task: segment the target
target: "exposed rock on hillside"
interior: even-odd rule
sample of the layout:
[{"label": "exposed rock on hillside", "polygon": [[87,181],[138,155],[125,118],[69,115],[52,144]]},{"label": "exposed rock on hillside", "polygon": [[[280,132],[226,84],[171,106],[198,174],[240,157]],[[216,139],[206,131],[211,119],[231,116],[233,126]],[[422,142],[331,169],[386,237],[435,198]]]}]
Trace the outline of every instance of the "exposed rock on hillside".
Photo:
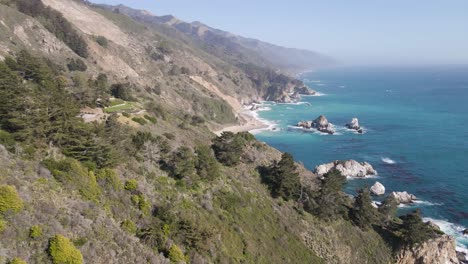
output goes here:
[{"label": "exposed rock on hillside", "polygon": [[459,264],[456,251],[456,243],[454,238],[445,235],[441,237],[435,238],[416,246],[412,248],[405,248],[400,251],[396,258],[397,260],[397,264]]},{"label": "exposed rock on hillside", "polygon": [[376,175],[377,171],[367,162],[358,162],[354,160],[349,160],[345,161],[336,161],[329,163],[320,165],[315,168],[316,175],[322,176],[330,171],[330,170],[335,169],[341,172],[343,176],[352,177],[357,177],[362,178],[367,176]]}]

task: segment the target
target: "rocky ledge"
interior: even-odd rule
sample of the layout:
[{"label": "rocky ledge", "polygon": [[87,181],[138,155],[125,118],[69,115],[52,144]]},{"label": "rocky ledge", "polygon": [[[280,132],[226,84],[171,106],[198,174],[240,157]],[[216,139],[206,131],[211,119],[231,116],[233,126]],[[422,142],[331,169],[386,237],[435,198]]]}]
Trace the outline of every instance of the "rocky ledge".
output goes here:
[{"label": "rocky ledge", "polygon": [[315,172],[318,176],[322,176],[327,173],[333,169],[340,171],[344,176],[351,177],[363,178],[367,176],[377,175],[377,171],[367,162],[358,162],[354,160],[349,160],[345,161],[336,161],[329,163],[320,165],[315,168]]},{"label": "rocky ledge", "polygon": [[348,124],[344,125],[349,129],[357,131],[357,132],[362,134],[363,132],[362,128],[360,127],[358,118],[352,118],[352,119]]},{"label": "rocky ledge", "polygon": [[333,124],[329,123],[325,116],[321,115],[316,119],[312,121],[302,121],[298,122],[297,126],[302,127],[307,129],[311,129],[313,128],[323,133],[332,134],[336,133]]},{"label": "rocky ledge", "polygon": [[416,263],[423,264],[433,264],[437,263],[444,264],[456,264],[460,263],[457,256],[455,239],[449,236],[445,235],[440,237],[432,239],[428,241],[411,248],[404,248],[397,254],[396,259],[396,264],[412,264]]},{"label": "rocky ledge", "polygon": [[394,197],[398,204],[408,204],[412,203],[417,200],[417,198],[416,196],[405,191],[403,192],[392,192],[390,195]]}]

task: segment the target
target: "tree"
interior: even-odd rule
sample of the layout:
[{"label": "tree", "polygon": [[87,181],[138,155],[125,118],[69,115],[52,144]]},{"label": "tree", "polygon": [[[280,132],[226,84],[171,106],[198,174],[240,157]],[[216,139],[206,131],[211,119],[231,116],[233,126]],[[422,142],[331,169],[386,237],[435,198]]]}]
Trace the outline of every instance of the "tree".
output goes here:
[{"label": "tree", "polygon": [[378,210],[380,214],[383,225],[387,225],[392,222],[392,221],[396,214],[398,207],[397,209],[398,204],[394,196],[392,195],[388,195],[390,196],[387,196],[378,209]]},{"label": "tree", "polygon": [[206,145],[200,145],[195,150],[197,157],[197,165],[196,163],[197,174],[203,179],[209,180],[213,180],[219,177],[221,173],[220,166],[218,162],[214,156],[210,147]]},{"label": "tree", "polygon": [[337,218],[340,216],[345,216],[347,213],[347,209],[345,206],[345,198],[341,191],[343,187],[346,182],[346,177],[341,174],[338,170],[333,170],[325,174],[321,182],[321,187],[319,195],[316,199],[317,206],[314,211],[315,214],[324,219],[328,220],[332,220]]},{"label": "tree", "polygon": [[195,166],[196,162],[196,158],[191,149],[187,147],[183,146],[177,149],[170,159],[168,163],[169,171],[172,176],[177,179],[182,179],[186,177],[193,177],[196,171]]},{"label": "tree", "polygon": [[400,217],[403,221],[401,228],[402,239],[404,243],[411,246],[417,244],[422,243],[433,237],[434,233],[431,228],[426,225],[421,218],[420,213],[420,209],[418,209],[413,212],[404,216]]},{"label": "tree", "polygon": [[128,85],[128,84],[117,83],[112,85],[110,91],[111,91],[111,95],[117,98],[128,101],[132,100],[132,97],[130,93],[130,89]]},{"label": "tree", "polygon": [[220,136],[214,139],[212,147],[215,153],[216,158],[223,164],[227,166],[234,166],[238,164],[243,151],[243,147],[244,147],[247,141],[245,135],[240,133],[236,134],[229,132],[223,132]]},{"label": "tree", "polygon": [[351,211],[351,217],[353,222],[362,229],[366,229],[371,227],[376,222],[377,218],[377,211],[372,205],[372,201],[369,189],[366,187],[359,190],[355,200],[353,208]]},{"label": "tree", "polygon": [[288,153],[283,153],[280,162],[274,162],[267,171],[267,173],[264,178],[265,181],[269,186],[273,197],[281,197],[286,200],[295,199],[299,198],[300,190],[301,186],[299,177],[299,173],[295,172],[297,168],[294,162],[292,155]]}]

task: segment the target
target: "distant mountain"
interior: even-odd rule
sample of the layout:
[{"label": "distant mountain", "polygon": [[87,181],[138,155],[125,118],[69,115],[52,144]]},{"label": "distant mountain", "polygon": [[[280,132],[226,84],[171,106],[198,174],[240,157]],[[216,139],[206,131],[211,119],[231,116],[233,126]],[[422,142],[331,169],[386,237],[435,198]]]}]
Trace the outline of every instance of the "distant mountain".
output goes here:
[{"label": "distant mountain", "polygon": [[283,47],[258,40],[244,37],[225,31],[213,28],[198,21],[190,23],[181,20],[171,15],[158,16],[144,10],[138,10],[122,5],[115,6],[101,5],[103,7],[114,10],[127,15],[136,20],[143,23],[153,25],[163,25],[174,28],[188,36],[195,41],[207,51],[224,59],[228,57],[233,61],[240,63],[251,63],[260,66],[266,66],[289,73],[295,73],[320,67],[332,65],[335,61],[330,57],[313,51]]}]

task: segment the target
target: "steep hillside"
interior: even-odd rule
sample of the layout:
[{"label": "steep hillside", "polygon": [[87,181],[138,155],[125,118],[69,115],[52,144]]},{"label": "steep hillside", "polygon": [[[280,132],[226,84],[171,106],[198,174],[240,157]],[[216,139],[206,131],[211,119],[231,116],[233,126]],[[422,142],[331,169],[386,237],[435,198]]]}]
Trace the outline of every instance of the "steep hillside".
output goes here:
[{"label": "steep hillside", "polygon": [[269,147],[246,132],[236,133],[225,132],[218,136],[212,132],[243,121],[242,111],[244,104],[263,99],[284,100],[299,89],[305,88],[301,82],[258,64],[237,64],[228,59],[213,55],[196,45],[187,36],[164,25],[144,25],[121,13],[72,0],[0,0],[0,263],[324,263],[392,263],[400,245],[411,246],[436,236],[437,232],[423,224],[417,214],[404,218],[395,218],[392,205],[377,211],[368,201],[366,193],[353,200],[341,191],[346,178],[334,170],[321,178],[294,161],[292,156]]},{"label": "steep hillside", "polygon": [[100,5],[108,10],[116,10],[146,24],[159,25],[163,25],[183,33],[191,39],[200,47],[206,51],[217,56],[228,59],[234,63],[251,63],[265,67],[273,67],[284,72],[295,73],[333,64],[333,59],[324,55],[312,51],[288,48],[283,47],[260,41],[255,39],[247,38],[221,30],[213,28],[199,22],[194,22],[190,23],[182,21],[171,15],[161,16],[154,15],[144,10],[136,10],[122,5],[116,6]]}]

